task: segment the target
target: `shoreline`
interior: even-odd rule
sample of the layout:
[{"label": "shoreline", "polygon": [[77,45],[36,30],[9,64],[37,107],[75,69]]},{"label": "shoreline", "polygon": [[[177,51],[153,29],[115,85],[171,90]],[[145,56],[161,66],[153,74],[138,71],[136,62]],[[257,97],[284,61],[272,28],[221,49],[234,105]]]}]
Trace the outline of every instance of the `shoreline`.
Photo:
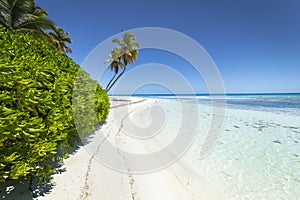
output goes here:
[{"label": "shoreline", "polygon": [[[145,154],[154,152],[165,147],[169,142],[174,140],[174,135],[179,133],[175,126],[180,126],[176,120],[176,102],[168,99],[132,97],[111,97],[111,110],[106,122],[97,132],[90,137],[87,144],[83,146],[73,155],[65,161],[66,172],[54,176],[54,183],[57,184],[50,193],[36,199],[100,199],[111,199],[115,200],[137,199],[141,200],[164,199],[196,200],[203,199],[239,199],[246,196],[252,198],[267,197],[299,197],[299,192],[295,190],[299,184],[299,146],[299,116],[262,110],[257,110],[234,108],[226,108],[226,114],[225,125],[214,149],[205,159],[199,160],[199,153],[211,122],[211,106],[199,104],[200,110],[199,130],[197,130],[197,138],[181,158],[169,166],[152,173],[138,174],[132,173],[128,167],[125,171],[130,173],[122,173],[103,165],[100,156],[109,155],[114,158],[113,154],[105,152],[105,146],[108,142],[126,152],[137,154]],[[147,140],[131,137],[130,133],[124,132],[120,128],[132,128],[128,126],[133,122],[138,125],[143,124],[149,127],[149,113],[153,111],[156,105],[162,106],[168,115],[166,125],[170,127],[156,135],[154,140]],[[119,167],[126,167],[126,159],[119,157]],[[268,189],[268,193],[264,194],[261,188]],[[151,113],[152,117],[155,118],[155,113]],[[131,123],[126,122],[131,119]]]},{"label": "shoreline", "polygon": [[182,160],[178,160],[170,166],[156,172],[144,174],[137,174],[131,173],[128,168],[128,173],[121,173],[105,166],[97,159],[98,153],[101,152],[101,145],[107,141],[115,144],[113,145],[121,145],[117,148],[125,148],[127,150],[146,153],[149,149],[143,144],[128,140],[126,134],[119,133],[120,127],[116,126],[114,119],[112,110],[116,111],[121,110],[122,106],[127,106],[131,113],[127,114],[121,113],[119,117],[132,117],[137,110],[153,106],[159,102],[159,100],[150,98],[130,97],[130,99],[114,96],[110,97],[111,103],[111,107],[109,115],[105,123],[99,128],[103,133],[104,137],[96,137],[102,134],[94,133],[88,144],[80,148],[76,153],[65,160],[64,166],[66,171],[60,174],[55,174],[53,177],[54,188],[49,193],[44,196],[35,198],[40,200],[59,199],[104,199],[123,200],[130,199],[151,200],[155,199],[174,200],[178,199],[182,200],[215,199],[224,199],[222,192],[199,174],[188,167]]}]

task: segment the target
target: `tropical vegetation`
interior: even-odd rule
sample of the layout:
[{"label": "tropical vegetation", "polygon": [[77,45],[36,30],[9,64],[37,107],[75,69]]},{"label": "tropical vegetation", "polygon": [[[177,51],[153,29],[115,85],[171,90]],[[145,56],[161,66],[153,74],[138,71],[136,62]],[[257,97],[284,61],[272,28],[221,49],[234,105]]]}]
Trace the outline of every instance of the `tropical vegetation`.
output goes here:
[{"label": "tropical vegetation", "polygon": [[[137,47],[139,47],[139,43],[135,42],[135,38],[133,34],[131,33],[126,33],[122,35],[122,39],[114,38],[113,38],[112,42],[116,43],[119,47],[113,48],[111,51],[109,56],[112,57],[104,62],[106,63],[110,63],[109,68],[114,72],[114,76],[111,79],[107,85],[105,89],[108,92],[118,80],[124,73],[128,64],[132,63],[135,61],[137,61],[137,57],[138,53]],[[119,69],[122,69],[122,72],[118,75]]]},{"label": "tropical vegetation", "polygon": [[34,37],[39,38],[46,41],[51,44],[52,47],[64,53],[72,52],[70,48],[65,44],[73,41],[68,37],[69,33],[63,31],[61,27],[56,26],[54,22],[48,18],[48,14],[46,10],[39,7],[35,4],[34,0],[0,0],[0,24],[8,29],[15,30],[21,32],[31,33]]},{"label": "tropical vegetation", "polygon": [[[97,81],[92,80],[86,72],[81,69],[82,68],[65,55],[55,50],[46,42],[33,36],[31,31],[27,32],[14,30],[5,28],[0,25],[0,145],[0,182],[4,182],[11,179],[28,180],[35,176],[39,177],[44,181],[48,179],[50,174],[55,170],[55,164],[60,162],[67,154],[69,149],[79,141],[83,135],[78,135],[77,125],[74,121],[74,112],[82,120],[79,126],[81,133],[87,133],[95,130],[95,124],[103,122],[108,113],[109,105],[109,100],[105,91],[100,86]],[[73,95],[75,83],[76,83],[76,93]],[[75,100],[76,102],[76,108],[72,107]]]},{"label": "tropical vegetation", "polygon": [[[86,134],[95,130],[97,126],[105,120],[109,109],[109,101],[106,91],[101,88],[97,81],[91,79],[88,73],[83,70],[65,54],[73,51],[66,45],[72,42],[68,33],[49,19],[47,11],[37,6],[34,0],[0,0],[0,181],[1,185],[0,192],[4,182],[9,184],[13,181],[31,183],[34,177],[38,177],[40,181],[46,181],[50,179],[50,175],[56,170],[56,166],[67,156],[69,151],[76,146]],[[0,197],[4,198],[3,192]]]}]

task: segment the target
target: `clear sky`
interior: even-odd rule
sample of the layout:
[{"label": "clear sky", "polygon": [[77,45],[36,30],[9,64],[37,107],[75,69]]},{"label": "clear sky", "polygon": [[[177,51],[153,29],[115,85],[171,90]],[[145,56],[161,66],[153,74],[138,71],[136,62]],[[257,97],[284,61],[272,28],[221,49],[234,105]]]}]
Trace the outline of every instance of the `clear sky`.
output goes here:
[{"label": "clear sky", "polygon": [[[79,64],[83,62],[87,55],[102,41],[121,31],[141,27],[162,27],[172,29],[184,33],[202,45],[215,62],[222,76],[227,93],[242,92],[246,93],[253,92],[300,92],[300,0],[294,0],[179,0],[172,1],[160,0],[143,1],[133,0],[124,1],[118,0],[109,1],[91,0],[80,1],[76,0],[53,0],[49,1],[43,0],[36,0],[37,4],[48,11],[50,18],[69,33],[74,42],[70,45],[73,51],[69,56]],[[162,54],[155,56],[160,59],[159,63],[166,64],[179,71],[183,71],[188,64],[175,58],[162,52]],[[144,64],[148,62],[153,62],[152,57],[158,52],[142,51],[139,56],[139,64]],[[191,70],[184,75],[194,84]],[[200,86],[195,90],[200,93],[207,91]],[[99,66],[104,65],[102,60],[99,60]],[[159,89],[155,90],[152,92],[160,92]]]}]

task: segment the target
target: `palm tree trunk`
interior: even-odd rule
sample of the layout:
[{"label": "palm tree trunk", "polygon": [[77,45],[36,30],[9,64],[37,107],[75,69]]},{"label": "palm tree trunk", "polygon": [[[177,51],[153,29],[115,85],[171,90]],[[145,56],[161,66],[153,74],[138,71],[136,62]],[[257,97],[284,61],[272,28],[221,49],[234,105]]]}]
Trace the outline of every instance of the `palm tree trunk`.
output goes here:
[{"label": "palm tree trunk", "polygon": [[111,79],[107,85],[105,89],[106,91],[107,92],[109,91],[107,90],[111,83],[114,79],[116,75],[116,72],[113,77]]},{"label": "palm tree trunk", "polygon": [[107,92],[110,90],[120,77],[122,76],[126,69],[126,65],[123,70],[113,82],[110,86],[106,91]]}]

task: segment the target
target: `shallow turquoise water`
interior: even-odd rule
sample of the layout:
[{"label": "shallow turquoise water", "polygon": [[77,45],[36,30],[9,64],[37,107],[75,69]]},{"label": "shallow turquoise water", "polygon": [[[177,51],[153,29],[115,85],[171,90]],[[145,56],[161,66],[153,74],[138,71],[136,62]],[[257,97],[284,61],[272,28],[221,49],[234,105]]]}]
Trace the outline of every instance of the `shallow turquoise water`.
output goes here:
[{"label": "shallow turquoise water", "polygon": [[[197,131],[197,136],[191,147],[182,159],[195,170],[219,187],[226,195],[227,199],[300,199],[300,96],[294,95],[282,96],[243,96],[227,97],[227,105],[223,102],[216,105],[220,107],[226,106],[226,112],[223,130],[214,147],[210,154],[203,159],[200,158],[200,153],[203,143],[208,131],[213,115],[210,100],[201,97],[198,102],[200,113],[199,127]],[[179,115],[178,106],[174,97],[173,100],[162,101],[166,110],[169,114],[169,118],[173,118],[167,126],[171,127],[169,130],[179,125],[171,122],[177,120]],[[168,131],[165,135],[161,137],[161,140],[170,140],[177,131]]]}]

